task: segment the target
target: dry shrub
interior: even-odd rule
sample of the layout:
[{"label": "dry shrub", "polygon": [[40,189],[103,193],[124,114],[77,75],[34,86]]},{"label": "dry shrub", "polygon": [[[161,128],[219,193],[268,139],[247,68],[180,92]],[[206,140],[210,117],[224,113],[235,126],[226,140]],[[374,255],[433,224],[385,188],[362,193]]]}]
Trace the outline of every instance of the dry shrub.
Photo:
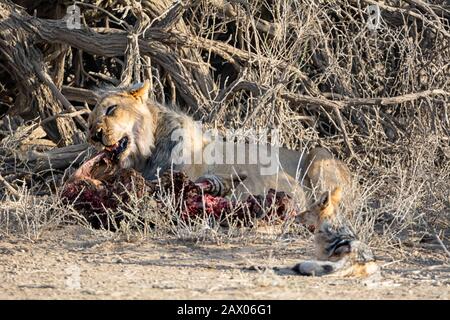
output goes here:
[{"label": "dry shrub", "polygon": [[[278,128],[283,146],[299,150],[316,145],[325,146],[349,165],[359,183],[359,196],[349,211],[349,222],[360,237],[376,246],[392,246],[411,238],[423,239],[426,234],[437,234],[448,245],[450,150],[449,92],[450,88],[450,15],[444,1],[385,1],[380,4],[382,15],[381,28],[375,31],[368,29],[366,7],[374,1],[338,0],[334,1],[288,0],[223,1],[200,0],[185,6],[167,0],[134,2],[126,1],[90,1],[91,6],[81,6],[88,27],[108,27],[130,33],[127,24],[138,31],[142,46],[132,42],[110,43],[108,55],[93,43],[78,42],[71,32],[44,20],[21,21],[30,29],[53,30],[34,35],[44,44],[37,48],[46,66],[42,71],[51,73],[55,82],[76,109],[91,108],[95,102],[83,96],[95,97],[94,90],[107,84],[118,85],[150,78],[153,86],[152,98],[169,105],[173,104],[220,131],[230,129],[252,130]],[[17,153],[42,114],[24,107],[36,104],[32,89],[20,85],[23,76],[16,73],[14,57],[3,55],[0,49],[0,77],[1,107],[32,121],[19,127],[9,125],[10,117],[0,119],[0,171],[25,200],[12,201],[6,189],[0,189],[2,213],[12,214],[8,207],[24,208],[31,195],[55,195],[65,168],[49,168],[37,174],[33,163]],[[244,234],[232,228],[225,231],[208,221],[187,225],[176,223],[175,208],[167,195],[167,213],[161,214],[152,210],[151,199],[135,197],[129,204],[128,222],[119,227],[128,238],[135,229],[143,236],[172,234],[183,239],[203,239],[207,233],[225,239]],[[66,4],[58,3],[59,14],[50,1],[41,1],[38,9],[33,1],[20,1],[31,14],[36,8],[38,18],[59,18]],[[63,118],[83,136],[82,116]],[[289,224],[283,226],[282,237],[307,232]],[[140,212],[154,229],[143,226],[132,212]],[[9,26],[4,16],[6,5],[0,8],[0,28]],[[44,202],[35,201],[36,217],[42,217]],[[67,42],[61,47],[53,43],[55,34]],[[88,89],[82,96],[70,89]],[[76,32],[87,37],[96,33]],[[47,224],[38,222],[34,228]]]}]

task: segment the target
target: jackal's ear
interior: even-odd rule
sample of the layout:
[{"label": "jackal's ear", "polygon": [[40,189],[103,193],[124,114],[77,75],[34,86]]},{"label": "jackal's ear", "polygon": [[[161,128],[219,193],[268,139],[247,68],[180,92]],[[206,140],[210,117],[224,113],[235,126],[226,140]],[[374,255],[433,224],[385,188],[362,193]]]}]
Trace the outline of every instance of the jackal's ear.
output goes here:
[{"label": "jackal's ear", "polygon": [[320,197],[318,203],[320,208],[323,209],[327,207],[330,203],[330,192],[328,191],[326,192],[324,192]]},{"label": "jackal's ear", "polygon": [[341,187],[336,187],[331,193],[331,200],[332,204],[337,205],[339,204],[342,198],[342,191]]},{"label": "jackal's ear", "polygon": [[144,83],[140,83],[133,85],[130,89],[128,93],[132,96],[137,99],[141,99],[144,103],[147,100],[150,87],[150,82],[147,80],[145,80]]}]

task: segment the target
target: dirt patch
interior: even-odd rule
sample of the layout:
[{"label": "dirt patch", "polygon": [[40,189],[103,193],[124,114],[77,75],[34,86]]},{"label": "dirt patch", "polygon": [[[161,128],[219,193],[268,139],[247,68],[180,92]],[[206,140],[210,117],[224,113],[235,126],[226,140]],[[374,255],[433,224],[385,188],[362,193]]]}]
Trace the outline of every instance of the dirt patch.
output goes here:
[{"label": "dirt patch", "polygon": [[311,258],[307,253],[310,245],[304,241],[286,241],[260,240],[247,244],[222,244],[198,243],[176,240],[151,240],[132,242],[111,239],[110,234],[99,231],[92,231],[79,227],[67,226],[45,236],[35,243],[7,238],[0,240],[0,299],[7,299],[450,299],[449,265],[442,264],[446,257],[439,250],[409,249],[411,256],[418,256],[413,262],[391,261],[378,261],[383,266],[381,277],[369,280],[363,280],[327,277],[303,277],[284,272],[282,268],[292,266],[301,260]]}]

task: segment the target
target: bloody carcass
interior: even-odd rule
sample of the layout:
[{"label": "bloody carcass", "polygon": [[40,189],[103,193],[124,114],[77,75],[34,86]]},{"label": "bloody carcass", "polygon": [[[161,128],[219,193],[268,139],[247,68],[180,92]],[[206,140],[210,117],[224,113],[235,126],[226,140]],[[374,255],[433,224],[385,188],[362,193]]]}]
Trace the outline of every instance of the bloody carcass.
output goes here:
[{"label": "bloody carcass", "polygon": [[283,219],[296,214],[295,206],[290,196],[284,192],[277,192],[271,188],[265,195],[252,195],[243,200],[233,199],[229,196],[234,186],[246,179],[245,173],[226,177],[212,174],[205,175],[194,181],[190,180],[183,172],[175,171],[167,171],[155,181],[148,181],[139,173],[132,169],[120,169],[110,152],[102,151],[86,162],[72,174],[63,186],[62,197],[66,202],[72,204],[77,211],[84,216],[93,227],[98,227],[102,226],[111,229],[111,218],[117,223],[124,219],[123,210],[131,210],[126,205],[132,196],[142,197],[148,194],[154,201],[156,210],[163,209],[164,203],[160,198],[164,195],[171,194],[172,198],[176,203],[172,208],[178,208],[176,213],[180,219],[213,218],[221,224],[225,225],[231,222],[246,226],[252,226],[255,220],[267,220],[275,218]]}]

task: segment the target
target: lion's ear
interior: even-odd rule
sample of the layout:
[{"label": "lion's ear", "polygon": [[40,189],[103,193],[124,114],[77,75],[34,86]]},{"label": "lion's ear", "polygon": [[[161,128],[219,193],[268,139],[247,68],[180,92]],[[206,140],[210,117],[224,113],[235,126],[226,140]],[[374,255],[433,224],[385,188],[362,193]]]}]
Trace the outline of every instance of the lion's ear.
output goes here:
[{"label": "lion's ear", "polygon": [[145,80],[144,83],[140,83],[133,85],[129,92],[130,95],[137,99],[141,99],[144,103],[147,100],[150,87],[150,82],[147,80]]}]

